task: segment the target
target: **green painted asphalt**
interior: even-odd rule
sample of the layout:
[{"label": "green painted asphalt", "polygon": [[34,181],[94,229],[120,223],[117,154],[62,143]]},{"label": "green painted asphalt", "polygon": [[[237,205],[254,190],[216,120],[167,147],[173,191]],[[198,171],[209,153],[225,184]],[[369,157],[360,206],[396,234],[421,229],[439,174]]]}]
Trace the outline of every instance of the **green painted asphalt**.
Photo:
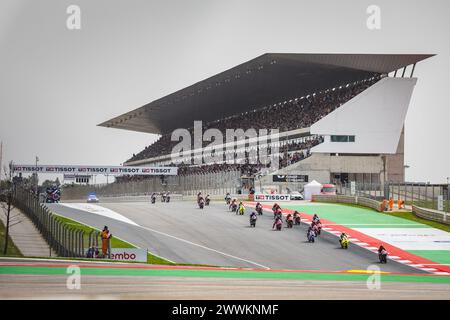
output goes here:
[{"label": "green painted asphalt", "polygon": [[[157,269],[135,268],[95,268],[83,267],[81,270],[81,275],[101,276],[143,276],[166,277],[187,277],[210,278],[234,278],[257,279],[274,279],[297,280],[317,280],[340,281],[366,281],[372,275],[367,274],[347,273],[328,273],[306,272],[277,272],[255,271],[227,270],[206,270],[184,269]],[[65,267],[15,266],[0,266],[0,275],[12,274],[13,275],[67,275]],[[433,276],[397,275],[381,274],[381,281],[392,282],[440,283],[450,283],[450,276]]]},{"label": "green painted asphalt", "polygon": [[409,220],[383,214],[370,209],[355,207],[339,204],[323,204],[301,205],[287,204],[282,207],[313,215],[314,214],[318,214],[320,218],[332,221],[350,228],[431,228],[429,226]]},{"label": "green painted asphalt", "polygon": [[408,252],[425,258],[442,264],[450,264],[450,250],[408,250]]}]

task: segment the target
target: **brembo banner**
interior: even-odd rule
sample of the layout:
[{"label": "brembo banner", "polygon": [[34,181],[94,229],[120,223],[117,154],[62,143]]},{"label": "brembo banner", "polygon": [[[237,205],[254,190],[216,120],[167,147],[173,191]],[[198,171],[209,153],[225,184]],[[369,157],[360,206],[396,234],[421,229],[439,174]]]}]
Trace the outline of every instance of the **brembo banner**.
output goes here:
[{"label": "brembo banner", "polygon": [[95,166],[73,165],[12,165],[13,172],[22,173],[50,173],[55,174],[59,173],[66,174],[94,174],[117,175],[177,175],[178,169],[177,167],[145,167],[111,166]]},{"label": "brembo banner", "polygon": [[128,261],[143,262],[147,262],[147,251],[146,249],[128,248],[111,248],[111,259],[114,260]]}]

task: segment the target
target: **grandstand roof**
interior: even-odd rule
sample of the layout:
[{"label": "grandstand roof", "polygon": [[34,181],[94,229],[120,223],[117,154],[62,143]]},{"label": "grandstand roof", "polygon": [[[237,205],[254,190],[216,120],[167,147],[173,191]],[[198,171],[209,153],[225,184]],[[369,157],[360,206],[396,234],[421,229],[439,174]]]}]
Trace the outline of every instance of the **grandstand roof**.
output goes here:
[{"label": "grandstand roof", "polygon": [[192,128],[194,120],[212,121],[298,97],[322,90],[368,78],[374,75],[389,73],[420,61],[432,56],[427,54],[308,54],[266,53],[256,58],[161,98],[129,112],[99,124],[101,126],[158,134],[168,133],[177,128]]}]

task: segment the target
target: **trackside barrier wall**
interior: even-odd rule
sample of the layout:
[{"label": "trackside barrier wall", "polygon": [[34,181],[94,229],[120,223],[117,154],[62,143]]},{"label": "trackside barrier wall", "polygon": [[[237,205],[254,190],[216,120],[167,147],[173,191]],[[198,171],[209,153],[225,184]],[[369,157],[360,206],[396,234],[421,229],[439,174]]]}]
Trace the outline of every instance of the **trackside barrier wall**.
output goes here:
[{"label": "trackside barrier wall", "polygon": [[141,180],[122,182],[117,182],[100,185],[69,185],[62,188],[62,200],[86,199],[88,192],[95,192],[98,197],[112,197],[135,196],[149,195],[153,192],[164,192],[168,191],[174,194],[178,194],[184,196],[195,196],[200,190],[203,194],[218,195],[224,195],[228,192],[234,195],[241,186],[241,172],[236,170],[234,171],[190,175],[172,176],[165,176],[163,180],[159,177],[151,177]]},{"label": "trackside barrier wall", "polygon": [[426,208],[422,208],[414,205],[412,207],[412,212],[417,216],[421,218],[438,222],[445,224],[450,225],[450,220],[449,214],[444,212]]},{"label": "trackside barrier wall", "polygon": [[85,257],[87,249],[92,246],[101,247],[101,243],[100,232],[94,230],[88,233],[75,227],[72,228],[57,218],[44,204],[40,203],[38,197],[29,191],[17,187],[14,191],[13,203],[15,207],[22,211],[33,223],[42,235],[46,242],[57,255],[61,257]]},{"label": "trackside barrier wall", "polygon": [[350,196],[334,195],[312,195],[312,201],[315,202],[338,203],[343,203],[356,204],[368,207],[376,210],[381,212],[381,202],[371,199],[363,197]]}]

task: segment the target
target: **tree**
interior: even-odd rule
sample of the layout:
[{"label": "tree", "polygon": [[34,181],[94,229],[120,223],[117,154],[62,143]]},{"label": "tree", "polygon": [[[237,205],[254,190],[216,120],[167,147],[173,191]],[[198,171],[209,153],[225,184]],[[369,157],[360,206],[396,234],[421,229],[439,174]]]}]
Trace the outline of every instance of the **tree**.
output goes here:
[{"label": "tree", "polygon": [[1,197],[0,198],[0,205],[6,217],[5,232],[5,239],[4,243],[3,254],[6,255],[7,253],[9,238],[9,234],[10,228],[17,224],[21,222],[18,214],[13,215],[12,212],[15,208],[13,205],[13,201],[15,185],[13,181],[11,166],[12,168],[12,161],[10,167],[9,174],[7,170],[4,171],[7,178],[5,182],[4,187],[0,192]]}]

